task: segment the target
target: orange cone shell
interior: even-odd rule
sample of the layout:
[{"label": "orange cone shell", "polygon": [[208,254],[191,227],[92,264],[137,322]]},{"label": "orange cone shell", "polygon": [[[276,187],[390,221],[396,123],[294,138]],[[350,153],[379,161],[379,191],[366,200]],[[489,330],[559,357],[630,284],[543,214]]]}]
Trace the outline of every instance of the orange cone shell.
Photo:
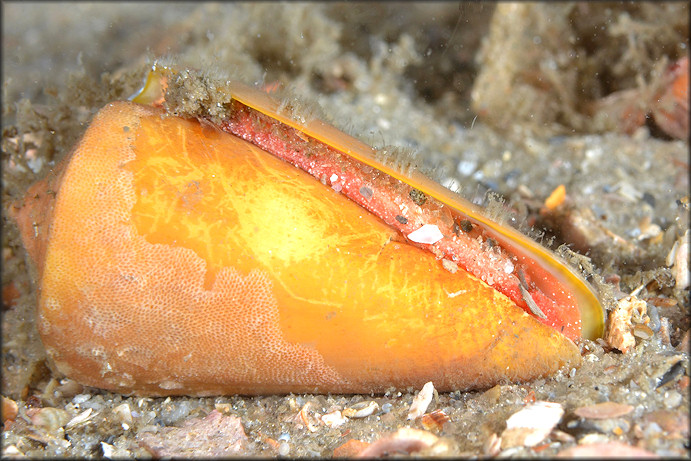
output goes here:
[{"label": "orange cone shell", "polygon": [[160,109],[118,101],[102,109],[60,171],[32,188],[15,214],[27,248],[39,269],[39,328],[46,350],[60,371],[82,383],[119,392],[152,395],[258,394],[295,392],[370,393],[434,382],[439,391],[491,386],[502,381],[528,380],[580,361],[578,350],[570,340],[534,319],[499,292],[463,270],[449,273],[433,255],[401,241],[397,232],[370,213],[307,174],[240,139],[197,122],[164,115]]}]

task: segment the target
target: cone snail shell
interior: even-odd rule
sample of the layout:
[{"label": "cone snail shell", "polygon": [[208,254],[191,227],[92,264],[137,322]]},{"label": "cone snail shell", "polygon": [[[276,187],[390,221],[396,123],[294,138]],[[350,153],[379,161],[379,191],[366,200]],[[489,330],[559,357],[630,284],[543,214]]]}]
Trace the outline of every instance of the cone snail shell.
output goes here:
[{"label": "cone snail shell", "polygon": [[259,394],[296,392],[369,393],[433,382],[439,391],[488,387],[500,382],[529,380],[581,362],[574,340],[602,335],[603,310],[588,284],[549,251],[512,229],[487,220],[477,208],[417,172],[402,172],[379,161],[372,148],[317,120],[301,123],[281,113],[277,103],[266,94],[230,81],[224,90],[230,95],[222,120],[172,116],[159,106],[166,86],[181,75],[159,67],[133,102],[112,102],[99,111],[72,152],[47,177],[34,185],[12,210],[39,276],[38,327],[48,354],[59,371],[84,384],[118,392],[145,395]]}]

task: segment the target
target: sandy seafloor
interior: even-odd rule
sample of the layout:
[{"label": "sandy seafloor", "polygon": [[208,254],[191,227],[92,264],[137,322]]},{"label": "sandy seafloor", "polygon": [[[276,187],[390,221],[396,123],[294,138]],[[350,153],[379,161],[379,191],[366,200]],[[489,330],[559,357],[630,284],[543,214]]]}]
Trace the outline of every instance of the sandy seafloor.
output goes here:
[{"label": "sandy seafloor", "polygon": [[[525,227],[528,222],[551,226],[554,247],[564,243],[591,257],[590,278],[610,281],[602,296],[606,306],[634,290],[647,304],[652,337],[641,334],[634,349],[625,355],[601,341],[582,342],[583,366],[528,383],[499,385],[489,390],[440,393],[427,411],[443,410],[450,420],[439,430],[430,429],[440,440],[412,456],[551,457],[570,448],[610,442],[599,454],[626,455],[624,445],[665,457],[689,457],[689,370],[688,361],[689,295],[676,284],[685,268],[665,260],[688,227],[688,140],[673,139],[651,119],[628,131],[605,97],[617,91],[632,90],[641,113],[649,112],[652,88],[668,64],[688,53],[688,4],[538,4],[504,5],[495,14],[495,4],[323,3],[3,3],[3,244],[2,395],[17,402],[18,416],[2,426],[2,457],[130,457],[211,455],[329,457],[350,438],[371,443],[402,427],[423,428],[420,421],[405,420],[416,389],[377,395],[317,395],[144,398],[123,396],[79,386],[49,372],[34,321],[36,294],[15,225],[7,218],[6,207],[72,147],[91,117],[106,102],[131,96],[155,59],[252,84],[277,84],[340,128],[376,146],[395,145],[414,153],[413,160],[445,185],[484,205],[491,190],[506,200],[500,218]],[[535,447],[496,448],[489,442],[504,431],[507,418],[533,399],[560,403],[566,411],[554,433]],[[248,441],[237,443],[186,439],[184,430],[151,443],[150,438],[214,410],[239,418]],[[380,405],[372,415],[333,428],[319,423],[315,416],[371,399]],[[565,184],[571,207],[562,216],[535,220],[542,202],[559,184]],[[608,401],[632,406],[625,415],[601,419],[582,419],[573,412],[580,407]],[[307,402],[312,429],[295,418]]]}]

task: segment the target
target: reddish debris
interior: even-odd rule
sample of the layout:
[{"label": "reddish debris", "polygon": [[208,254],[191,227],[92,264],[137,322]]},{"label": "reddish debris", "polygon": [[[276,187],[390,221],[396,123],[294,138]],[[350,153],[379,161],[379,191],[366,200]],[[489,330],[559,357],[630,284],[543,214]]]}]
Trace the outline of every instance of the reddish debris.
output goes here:
[{"label": "reddish debris", "polygon": [[15,306],[17,300],[21,294],[14,281],[8,283],[2,287],[2,301],[3,309],[7,309],[11,308]]},{"label": "reddish debris", "polygon": [[590,419],[604,419],[620,417],[633,411],[633,406],[614,402],[605,402],[597,404],[578,408],[573,412],[580,417]]},{"label": "reddish debris", "polygon": [[668,438],[679,438],[684,439],[689,437],[690,433],[690,419],[688,414],[681,412],[666,410],[657,410],[643,416],[643,420],[647,423],[655,423],[662,429]]},{"label": "reddish debris", "polygon": [[397,431],[376,441],[358,454],[357,458],[371,458],[394,454],[407,454],[425,449],[430,447],[439,440],[438,437],[426,431],[408,428],[402,428]]},{"label": "reddish debris", "polygon": [[440,432],[443,428],[446,423],[450,421],[449,416],[442,410],[436,410],[432,412],[425,414],[421,417],[420,421],[424,429],[434,432]]},{"label": "reddish debris", "polygon": [[672,137],[679,139],[689,139],[689,95],[688,90],[689,82],[688,78],[689,66],[688,56],[685,56],[674,63],[669,67],[665,76],[665,83],[662,90],[657,96],[653,103],[652,112],[656,124],[667,134]]},{"label": "reddish debris", "polygon": [[13,400],[4,396],[1,396],[1,403],[2,401],[1,411],[2,423],[6,425],[7,424],[13,422],[17,416],[18,412],[18,407],[17,403]]},{"label": "reddish debris", "polygon": [[333,454],[333,458],[346,458],[355,457],[369,446],[370,446],[370,443],[355,439],[351,439],[334,449]]}]

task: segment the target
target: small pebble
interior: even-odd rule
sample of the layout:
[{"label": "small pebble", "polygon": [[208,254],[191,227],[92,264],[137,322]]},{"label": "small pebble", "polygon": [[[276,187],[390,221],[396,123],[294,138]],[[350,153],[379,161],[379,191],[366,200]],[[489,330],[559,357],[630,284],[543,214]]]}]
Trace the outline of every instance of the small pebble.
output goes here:
[{"label": "small pebble", "polygon": [[678,392],[674,390],[666,391],[664,395],[664,403],[667,408],[672,409],[677,407],[681,404],[682,400],[682,395]]},{"label": "small pebble", "polygon": [[75,396],[74,396],[72,400],[72,403],[79,405],[86,402],[87,401],[91,398],[91,394],[79,394]]},{"label": "small pebble", "polygon": [[359,190],[360,194],[367,200],[371,199],[373,195],[373,193],[372,189],[366,186],[362,186]]},{"label": "small pebble", "polygon": [[290,450],[290,445],[286,442],[282,442],[279,444],[278,451],[278,455],[281,456],[286,456],[289,454]]}]

